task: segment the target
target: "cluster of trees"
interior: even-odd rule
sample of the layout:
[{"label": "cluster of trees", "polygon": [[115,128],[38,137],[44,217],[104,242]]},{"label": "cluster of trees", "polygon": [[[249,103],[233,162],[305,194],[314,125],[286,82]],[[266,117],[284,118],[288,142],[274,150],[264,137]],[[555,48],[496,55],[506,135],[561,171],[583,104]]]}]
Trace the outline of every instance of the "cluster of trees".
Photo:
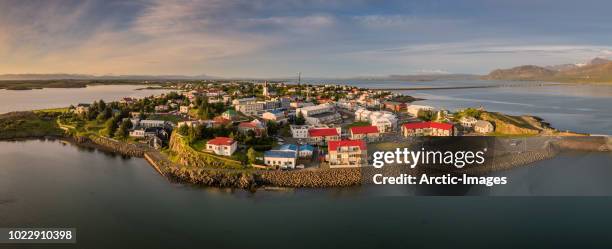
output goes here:
[{"label": "cluster of trees", "polygon": [[224,103],[212,103],[212,104],[208,102],[208,98],[199,96],[195,99],[194,103],[197,107],[197,114],[200,119],[208,120],[216,116],[221,114],[226,109]]}]

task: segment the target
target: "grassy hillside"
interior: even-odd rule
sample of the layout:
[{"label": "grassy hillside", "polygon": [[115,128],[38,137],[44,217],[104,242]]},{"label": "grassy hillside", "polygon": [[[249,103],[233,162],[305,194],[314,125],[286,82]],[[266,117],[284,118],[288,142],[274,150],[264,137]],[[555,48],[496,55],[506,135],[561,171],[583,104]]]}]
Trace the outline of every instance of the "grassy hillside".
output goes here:
[{"label": "grassy hillside", "polygon": [[13,112],[0,115],[0,139],[10,139],[49,136],[59,136],[63,135],[63,131],[58,126],[56,122],[56,117],[57,113],[49,112],[41,112],[37,113],[31,112]]}]

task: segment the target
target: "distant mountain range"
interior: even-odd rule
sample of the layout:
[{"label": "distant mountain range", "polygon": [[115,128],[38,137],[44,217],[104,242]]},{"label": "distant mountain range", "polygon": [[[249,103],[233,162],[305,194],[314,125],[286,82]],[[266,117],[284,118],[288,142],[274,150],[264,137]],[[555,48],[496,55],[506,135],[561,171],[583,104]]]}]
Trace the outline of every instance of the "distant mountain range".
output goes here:
[{"label": "distant mountain range", "polygon": [[612,83],[612,60],[598,57],[583,64],[566,64],[550,66],[545,66],[525,65],[507,69],[498,69],[493,71],[487,75],[482,77],[483,79],[496,80],[515,80],[538,81],[573,82],[583,82],[588,83],[592,82],[605,83]]},{"label": "distant mountain range", "polygon": [[20,80],[89,80],[163,80],[167,79],[168,80],[172,79],[177,80],[195,80],[212,79],[216,79],[219,77],[215,77],[206,75],[189,76],[181,75],[104,75],[100,76],[83,74],[4,74],[0,76],[0,80],[7,80],[11,81]]}]

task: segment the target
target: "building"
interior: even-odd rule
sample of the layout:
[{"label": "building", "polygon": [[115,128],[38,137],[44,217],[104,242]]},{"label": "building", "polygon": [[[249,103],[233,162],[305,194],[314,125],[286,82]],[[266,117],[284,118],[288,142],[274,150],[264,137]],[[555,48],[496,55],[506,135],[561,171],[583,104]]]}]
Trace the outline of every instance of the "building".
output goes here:
[{"label": "building", "polygon": [[180,106],[179,109],[180,113],[187,114],[189,111],[189,106]]},{"label": "building", "polygon": [[377,126],[355,126],[357,127],[352,127],[349,129],[350,133],[350,138],[353,140],[365,140],[366,142],[377,141],[380,139],[380,134]]},{"label": "building", "polygon": [[405,109],[406,109],[406,104],[404,103],[392,101],[388,101],[383,103],[385,109],[391,110],[397,112],[399,112]]},{"label": "building", "polygon": [[397,116],[391,112],[385,111],[370,111],[363,108],[359,108],[355,113],[355,121],[368,122],[372,125],[377,127],[379,132],[384,133],[388,132],[392,132],[396,129],[397,125]]},{"label": "building", "polygon": [[155,111],[158,112],[165,112],[169,110],[169,109],[168,105],[159,105],[155,106]]},{"label": "building", "polygon": [[459,121],[459,122],[463,127],[470,128],[475,127],[473,126],[477,123],[477,119],[473,118],[475,117],[467,116],[463,116]]},{"label": "building", "polygon": [[75,113],[80,114],[84,114],[88,112],[90,108],[90,104],[84,104],[80,103],[82,104],[78,104],[75,109]]},{"label": "building", "polygon": [[330,168],[357,167],[367,166],[367,148],[366,143],[362,140],[342,140],[340,141],[330,141],[328,144],[328,153],[326,156]]},{"label": "building", "polygon": [[256,119],[255,120],[248,122],[243,122],[238,125],[238,131],[247,136],[250,131],[252,131],[255,135],[256,137],[260,137],[266,135],[267,133],[267,129],[264,123]]},{"label": "building", "polygon": [[284,169],[294,169],[296,165],[296,161],[297,155],[296,151],[288,150],[272,150],[264,152],[264,163],[269,166],[275,166]]},{"label": "building", "polygon": [[202,125],[206,127],[207,128],[212,128],[215,122],[212,120],[189,120],[187,121],[182,121],[177,123],[177,127],[185,126],[189,127],[194,128],[200,125]]},{"label": "building", "polygon": [[229,109],[224,112],[223,112],[221,116],[226,119],[231,120],[236,120],[238,115],[236,111]]},{"label": "building", "polygon": [[453,124],[434,122],[417,122],[415,123],[407,123],[402,126],[402,134],[404,137],[415,136],[453,136]]},{"label": "building", "polygon": [[159,127],[170,127],[172,126],[170,122],[162,120],[140,120],[140,123],[139,121],[138,126],[142,128]]},{"label": "building", "polygon": [[435,109],[434,107],[423,105],[410,105],[408,106],[407,107],[407,112],[413,116],[416,117],[418,116],[419,111],[434,111]]},{"label": "building", "polygon": [[474,127],[474,131],[484,134],[493,132],[494,131],[494,127],[492,123],[487,121],[482,120],[478,120],[475,124]]},{"label": "building", "polygon": [[340,140],[340,132],[337,130],[340,128],[311,128],[308,132],[309,142],[312,144],[320,145],[324,145],[328,143],[330,141],[335,141]]},{"label": "building", "polygon": [[301,158],[309,158],[313,156],[314,151],[314,147],[310,145],[306,144],[304,145],[300,145],[298,151],[298,157]]},{"label": "building", "polygon": [[301,113],[307,123],[313,125],[327,124],[336,123],[342,121],[341,116],[336,110],[334,105],[330,104],[322,104],[320,105],[298,108],[295,113]]},{"label": "building", "polygon": [[263,113],[262,116],[263,119],[267,121],[271,121],[276,123],[283,124],[288,122],[288,120],[286,117],[284,112],[279,110],[271,110],[273,111],[268,111]]},{"label": "building", "polygon": [[233,100],[232,104],[234,105],[235,110],[243,113],[247,115],[256,115],[256,114],[264,109],[264,105],[262,102],[258,102],[256,98],[252,97],[250,98],[245,98]]},{"label": "building", "polygon": [[231,156],[237,149],[237,142],[232,139],[228,137],[217,137],[213,139],[212,139],[207,142],[205,150],[214,153],[218,155],[229,156]]}]

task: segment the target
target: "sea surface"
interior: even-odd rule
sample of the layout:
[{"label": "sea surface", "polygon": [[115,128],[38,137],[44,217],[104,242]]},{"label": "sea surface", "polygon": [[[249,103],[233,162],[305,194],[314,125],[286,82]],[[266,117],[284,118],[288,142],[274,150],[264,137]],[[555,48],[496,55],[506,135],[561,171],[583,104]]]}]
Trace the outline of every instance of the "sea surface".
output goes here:
[{"label": "sea surface", "polygon": [[90,86],[83,88],[51,88],[28,90],[10,90],[0,89],[0,114],[15,111],[23,111],[41,109],[67,107],[71,105],[76,105],[80,103],[91,103],[96,100],[115,101],[122,99],[124,97],[134,97],[141,98],[146,96],[157,95],[168,91],[169,90],[151,89],[135,90],[146,86],[140,85],[100,85],[96,86]]},{"label": "sea surface", "polygon": [[[502,195],[497,197],[469,196],[415,196],[421,194],[429,194],[436,189],[418,190],[384,190],[369,187],[289,191],[285,192],[248,191],[196,187],[172,182],[156,173],[143,159],[125,157],[53,141],[32,140],[23,142],[0,142],[0,227],[73,227],[77,229],[77,245],[64,245],[58,248],[386,248],[441,248],[469,246],[473,248],[523,248],[527,247],[572,248],[610,247],[609,232],[612,186],[609,180],[611,154],[593,154],[565,155],[513,172],[510,184],[501,188],[489,188],[489,195]],[[40,248],[35,246],[0,245],[0,248]],[[467,187],[464,194],[476,191],[481,194],[483,189]]]},{"label": "sea surface", "polygon": [[370,88],[439,87],[490,86],[500,86],[491,88],[449,89],[395,91],[426,100],[414,102],[414,104],[430,105],[442,109],[454,110],[472,107],[483,107],[487,110],[515,115],[531,115],[540,117],[557,129],[584,133],[612,135],[612,85],[590,84],[572,84],[494,81],[474,80],[438,81],[422,82],[359,80],[350,80],[346,81],[330,81],[314,82],[319,84],[328,83],[338,83]]}]

